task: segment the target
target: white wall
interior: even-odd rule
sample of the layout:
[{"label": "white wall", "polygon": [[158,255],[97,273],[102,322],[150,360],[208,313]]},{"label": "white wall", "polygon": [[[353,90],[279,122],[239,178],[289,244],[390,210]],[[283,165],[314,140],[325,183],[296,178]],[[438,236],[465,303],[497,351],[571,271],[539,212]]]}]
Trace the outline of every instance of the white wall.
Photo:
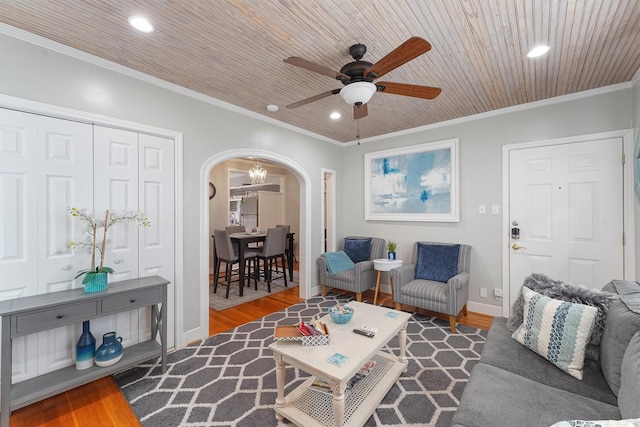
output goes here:
[{"label": "white wall", "polygon": [[[302,168],[310,178],[312,196],[308,220],[313,224],[320,224],[320,203],[322,191],[321,168],[341,170],[343,148],[266,122],[220,108],[210,104],[104,68],[4,35],[0,35],[0,55],[2,62],[0,69],[0,93],[62,107],[172,130],[183,133],[183,162],[184,228],[181,233],[184,246],[182,285],[183,289],[184,331],[192,331],[200,326],[200,258],[208,255],[200,253],[200,201],[201,193],[200,170],[213,156],[224,151],[242,148],[276,153],[291,160]],[[319,255],[322,239],[321,228],[312,226],[311,236],[302,237],[310,240],[312,267]]]},{"label": "white wall", "polygon": [[[502,215],[492,215],[490,209],[493,204],[502,205],[502,174],[501,163],[502,145],[631,128],[633,119],[633,92],[628,85],[619,90],[565,102],[501,114],[492,114],[472,120],[450,124],[443,124],[410,134],[390,136],[375,141],[348,147],[344,156],[344,164],[350,165],[339,179],[362,192],[363,184],[364,153],[397,147],[456,138],[460,140],[461,194],[461,221],[457,223],[364,221],[364,207],[363,196],[345,191],[342,197],[343,226],[345,234],[370,235],[398,241],[398,256],[408,260],[413,242],[420,240],[428,240],[469,244],[473,247],[470,271],[470,301],[474,301],[476,310],[484,305],[499,307],[503,303],[491,295],[483,300],[479,296],[479,287],[502,288]],[[478,204],[485,204],[489,209],[486,215],[478,215]]]}]

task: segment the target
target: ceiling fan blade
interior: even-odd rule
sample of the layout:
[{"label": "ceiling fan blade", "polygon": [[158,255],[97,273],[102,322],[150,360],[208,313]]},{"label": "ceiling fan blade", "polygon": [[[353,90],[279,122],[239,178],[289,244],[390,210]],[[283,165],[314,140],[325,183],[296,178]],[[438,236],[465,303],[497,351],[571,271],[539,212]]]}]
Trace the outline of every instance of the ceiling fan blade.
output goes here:
[{"label": "ceiling fan blade", "polygon": [[364,76],[370,80],[378,78],[415,58],[420,55],[425,53],[431,49],[430,43],[423,39],[418,37],[411,37],[391,52],[371,66],[369,69],[364,72]]},{"label": "ceiling fan blade", "polygon": [[367,116],[368,114],[368,109],[367,104],[361,104],[359,105],[354,105],[353,108],[354,114],[354,118],[355,120],[363,118]]},{"label": "ceiling fan blade", "polygon": [[442,92],[441,88],[408,84],[388,82],[377,82],[378,91],[386,93],[428,99],[434,99]]},{"label": "ceiling fan blade", "polygon": [[302,100],[288,105],[287,104],[286,108],[293,109],[324,98],[338,93],[340,92],[340,89],[335,89],[330,91],[324,92],[319,94]]},{"label": "ceiling fan blade", "polygon": [[350,80],[349,76],[336,71],[324,66],[302,58],[298,57],[290,57],[286,59],[283,62],[315,72],[334,78],[338,80]]}]

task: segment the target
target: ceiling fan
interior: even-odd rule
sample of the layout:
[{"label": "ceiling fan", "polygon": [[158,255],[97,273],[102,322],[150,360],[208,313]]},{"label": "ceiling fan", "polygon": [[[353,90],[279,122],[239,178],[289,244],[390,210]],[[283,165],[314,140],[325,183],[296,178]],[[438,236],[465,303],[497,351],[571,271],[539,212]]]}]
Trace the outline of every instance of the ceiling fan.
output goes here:
[{"label": "ceiling fan", "polygon": [[296,66],[340,80],[345,86],[340,89],[334,89],[305,99],[286,106],[286,108],[296,108],[338,93],[349,104],[354,106],[354,119],[360,119],[368,115],[367,103],[376,91],[393,94],[426,99],[435,99],[441,92],[440,88],[392,82],[372,82],[398,67],[425,53],[431,49],[430,43],[419,37],[411,37],[388,54],[374,64],[361,60],[367,50],[364,44],[355,44],[349,48],[349,53],[355,60],[343,66],[339,72],[327,67],[299,57],[289,57],[283,62]]}]

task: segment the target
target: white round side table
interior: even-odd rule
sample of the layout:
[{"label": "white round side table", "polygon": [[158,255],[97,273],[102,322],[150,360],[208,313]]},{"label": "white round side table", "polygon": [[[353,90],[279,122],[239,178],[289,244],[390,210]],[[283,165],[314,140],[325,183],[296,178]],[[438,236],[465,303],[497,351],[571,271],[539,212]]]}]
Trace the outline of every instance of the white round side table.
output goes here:
[{"label": "white round side table", "polygon": [[[374,305],[376,305],[380,282],[381,274],[382,271],[389,271],[401,266],[402,264],[402,260],[391,260],[384,258],[379,259],[373,259],[374,269],[378,271],[375,290],[374,297]],[[391,288],[392,298],[393,296],[393,281],[390,275],[389,277]]]}]

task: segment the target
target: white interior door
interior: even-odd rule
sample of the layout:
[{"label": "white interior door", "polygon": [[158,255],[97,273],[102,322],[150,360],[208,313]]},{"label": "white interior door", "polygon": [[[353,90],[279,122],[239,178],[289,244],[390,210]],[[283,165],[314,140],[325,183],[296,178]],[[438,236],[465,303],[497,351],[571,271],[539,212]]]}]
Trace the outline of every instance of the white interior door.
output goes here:
[{"label": "white interior door", "polygon": [[[151,226],[139,229],[139,277],[158,275],[170,281],[167,291],[167,344],[169,348],[174,347],[175,331],[171,326],[175,325],[174,301],[175,291],[175,258],[174,254],[175,242],[175,196],[174,192],[175,154],[173,140],[144,134],[139,134],[139,182],[140,208],[149,218]],[[147,323],[149,318],[148,309],[141,310],[141,325]],[[150,324],[140,329],[150,335]]]},{"label": "white interior door", "polygon": [[599,289],[611,279],[624,277],[623,167],[622,163],[623,143],[622,138],[612,138],[510,151],[509,170],[510,223],[517,222],[520,233],[520,239],[510,238],[509,275],[509,306],[515,300],[525,277],[534,272],[543,273],[552,278]]}]

